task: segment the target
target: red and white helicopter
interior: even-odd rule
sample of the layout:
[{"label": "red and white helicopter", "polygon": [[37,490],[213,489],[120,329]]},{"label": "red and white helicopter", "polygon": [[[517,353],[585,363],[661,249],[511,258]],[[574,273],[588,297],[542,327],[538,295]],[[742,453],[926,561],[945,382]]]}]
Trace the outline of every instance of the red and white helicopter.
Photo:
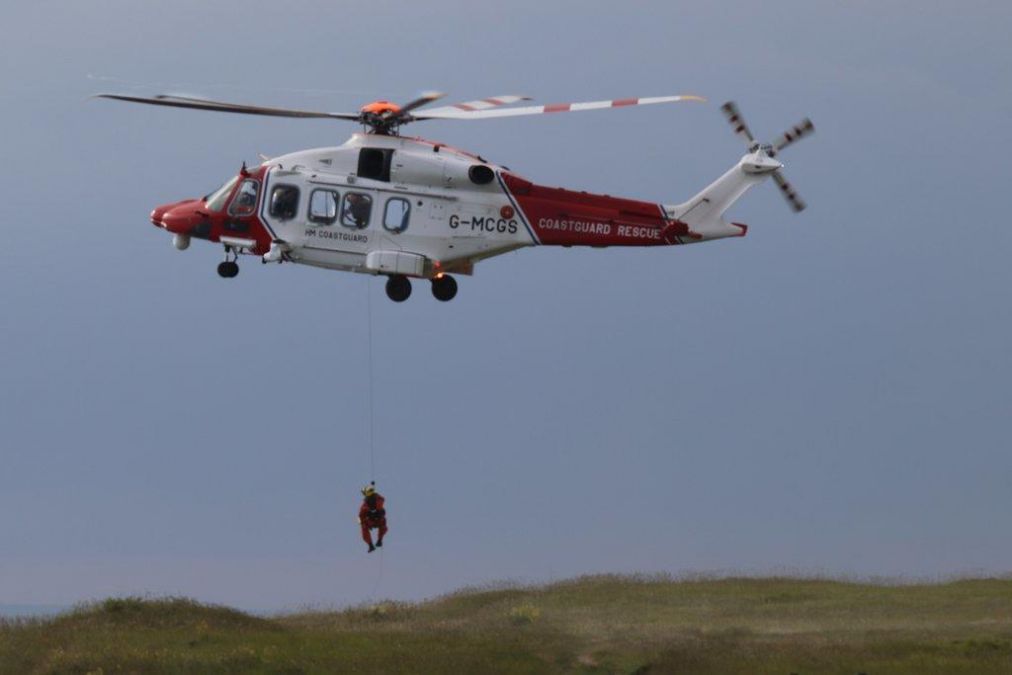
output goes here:
[{"label": "red and white helicopter", "polygon": [[259,256],[263,262],[290,262],[388,277],[385,292],[397,303],[411,296],[411,278],[430,280],[433,295],[440,301],[452,300],[458,290],[453,274],[471,275],[476,262],[527,246],[643,246],[676,245],[745,235],[747,226],[723,221],[722,214],[751,187],[772,177],[795,212],[805,206],[784,178],[776,156],[784,148],[815,130],[807,118],[770,144],[757,143],[733,102],[721,108],[749,150],[732,168],[698,194],[681,204],[661,204],[541,186],[479,156],[440,143],[398,135],[401,126],[430,118],[466,120],[599,109],[703,99],[695,96],[670,96],[536,106],[509,107],[529,98],[509,95],[421,110],[443,95],[429,92],[404,105],[376,100],[355,113],[328,113],[264,107],[169,95],[150,97],[100,94],[96,97],[163,106],[265,116],[338,119],[359,122],[366,128],[341,146],[305,150],[267,159],[257,168],[242,168],[238,175],[207,196],[159,206],[150,213],[153,224],[172,233],[175,247],[184,251],[195,237],[224,245],[225,259],[218,267],[220,277],[236,277],[239,253]]}]

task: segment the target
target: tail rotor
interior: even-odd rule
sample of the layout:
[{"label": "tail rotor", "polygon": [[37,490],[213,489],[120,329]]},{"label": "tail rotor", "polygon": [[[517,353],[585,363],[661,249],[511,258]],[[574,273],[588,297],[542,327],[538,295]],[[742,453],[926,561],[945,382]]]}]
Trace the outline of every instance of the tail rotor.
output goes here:
[{"label": "tail rotor", "polygon": [[[756,140],[746,123],[738,107],[732,100],[723,105],[721,109],[737,135],[743,139],[748,147],[750,153],[757,153],[764,158],[773,159],[779,152],[803,138],[814,133],[815,129],[810,119],[806,118],[782,134],[772,143],[761,143]],[[800,212],[806,208],[806,204],[798,195],[778,167],[770,172],[781,193],[793,211]]]}]

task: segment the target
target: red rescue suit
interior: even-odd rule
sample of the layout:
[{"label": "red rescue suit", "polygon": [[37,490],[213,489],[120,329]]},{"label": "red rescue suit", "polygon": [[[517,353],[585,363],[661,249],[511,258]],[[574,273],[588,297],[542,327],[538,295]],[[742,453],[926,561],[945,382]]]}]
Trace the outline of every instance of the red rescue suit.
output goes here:
[{"label": "red rescue suit", "polygon": [[385,500],[378,492],[364,498],[359,513],[359,519],[363,541],[373,550],[373,542],[370,529],[378,529],[377,546],[382,546],[383,539],[388,530],[384,505]]}]

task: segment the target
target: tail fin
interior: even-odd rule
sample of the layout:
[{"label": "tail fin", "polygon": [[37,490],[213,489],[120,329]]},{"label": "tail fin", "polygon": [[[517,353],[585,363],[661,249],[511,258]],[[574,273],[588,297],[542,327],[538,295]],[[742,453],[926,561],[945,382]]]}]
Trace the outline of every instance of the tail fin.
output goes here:
[{"label": "tail fin", "polygon": [[688,224],[691,236],[697,239],[710,239],[729,236],[743,236],[746,226],[726,223],[722,218],[723,213],[753,186],[772,176],[794,212],[802,211],[806,206],[780,171],[782,164],[774,159],[780,151],[804,137],[814,132],[814,124],[806,118],[779,137],[775,143],[759,143],[754,137],[736,104],[727,101],[721,108],[735,132],[749,146],[749,151],[735,166],[689,201],[682,204],[664,206],[667,217]]},{"label": "tail fin", "polygon": [[722,219],[723,213],[752,187],[764,181],[770,174],[783,166],[760,150],[746,155],[728,171],[690,200],[681,204],[663,206],[668,217],[686,223],[694,237],[701,239],[710,239],[731,236],[742,236],[744,232],[742,226],[729,224]]}]

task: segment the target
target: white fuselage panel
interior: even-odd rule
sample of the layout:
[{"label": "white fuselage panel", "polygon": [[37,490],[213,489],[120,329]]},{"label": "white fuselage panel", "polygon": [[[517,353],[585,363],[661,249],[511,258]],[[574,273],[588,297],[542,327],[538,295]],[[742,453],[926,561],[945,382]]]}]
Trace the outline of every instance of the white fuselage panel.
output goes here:
[{"label": "white fuselage panel", "polygon": [[[344,146],[303,151],[269,160],[259,215],[274,239],[284,242],[288,260],[311,265],[367,273],[382,273],[366,263],[370,252],[408,252],[422,256],[429,262],[420,276],[427,276],[438,270],[468,273],[475,261],[536,243],[519,215],[515,212],[498,178],[501,168],[464,153],[424,141],[397,137],[356,134]],[[376,148],[389,153],[388,180],[358,176],[360,151],[364,148]],[[495,179],[480,185],[468,177],[470,168],[481,165],[494,173]],[[293,207],[291,189],[297,190]]]}]

